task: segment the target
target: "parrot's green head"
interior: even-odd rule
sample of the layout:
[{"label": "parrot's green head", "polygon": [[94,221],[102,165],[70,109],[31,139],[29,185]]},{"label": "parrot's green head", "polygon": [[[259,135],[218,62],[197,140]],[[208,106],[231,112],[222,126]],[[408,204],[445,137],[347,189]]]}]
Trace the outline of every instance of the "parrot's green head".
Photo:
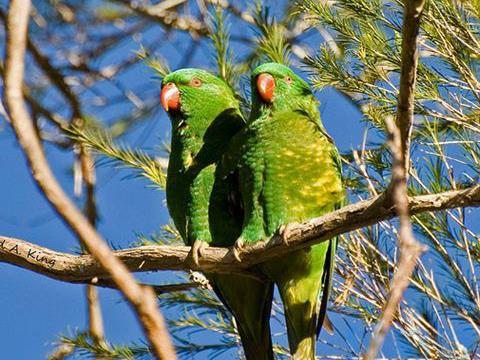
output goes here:
[{"label": "parrot's green head", "polygon": [[277,63],[266,63],[257,67],[252,73],[251,81],[252,93],[252,118],[256,118],[264,110],[270,111],[271,110],[275,111],[294,110],[308,103],[316,102],[309,85],[301,77],[296,74],[287,66]]},{"label": "parrot's green head", "polygon": [[238,103],[231,88],[222,80],[214,75],[204,70],[198,69],[188,68],[186,69],[181,69],[171,73],[163,79],[160,99],[163,107],[168,114],[174,127],[186,125],[203,129],[207,128],[214,119],[220,114],[230,109],[238,109]]}]

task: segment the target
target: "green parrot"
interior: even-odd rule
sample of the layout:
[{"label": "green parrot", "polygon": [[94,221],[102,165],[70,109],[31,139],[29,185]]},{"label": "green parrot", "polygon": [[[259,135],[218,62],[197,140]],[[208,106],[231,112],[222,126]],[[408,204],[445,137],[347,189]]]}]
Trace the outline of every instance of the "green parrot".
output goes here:
[{"label": "green parrot", "polygon": [[[162,80],[161,102],[164,109],[168,112],[172,126],[171,151],[167,172],[166,196],[168,209],[176,227],[187,245],[192,246],[192,255],[196,264],[205,246],[232,246],[240,234],[242,221],[242,212],[240,207],[232,205],[232,193],[237,185],[231,178],[215,181],[217,166],[232,137],[245,126],[238,102],[231,88],[222,80],[206,71],[197,69],[181,69],[169,74]],[[220,274],[206,274],[216,293],[230,311],[234,315],[247,359],[258,360],[268,360],[273,359],[269,322],[273,289],[273,284],[245,276]]]},{"label": "green parrot", "polygon": [[[237,250],[245,245],[269,238],[278,231],[285,236],[288,231],[288,224],[304,221],[332,211],[340,206],[345,196],[341,178],[341,166],[337,149],[321,123],[318,104],[307,83],[286,66],[275,63],[266,63],[256,68],[252,74],[252,105],[251,114],[247,127],[233,138],[230,146],[222,161],[222,176],[238,170],[239,189],[244,209],[244,218],[241,235],[235,245]],[[325,319],[327,302],[332,280],[336,246],[336,238],[293,253],[260,265],[262,272],[277,285],[284,305],[289,345],[294,359],[314,359],[316,338]]]}]

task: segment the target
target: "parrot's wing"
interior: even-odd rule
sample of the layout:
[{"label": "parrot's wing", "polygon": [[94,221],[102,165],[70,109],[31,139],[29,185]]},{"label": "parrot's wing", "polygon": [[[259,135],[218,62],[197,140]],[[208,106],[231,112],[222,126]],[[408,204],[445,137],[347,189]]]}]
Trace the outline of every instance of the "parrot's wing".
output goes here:
[{"label": "parrot's wing", "polygon": [[[336,237],[329,240],[329,246],[325,261],[324,272],[322,278],[322,297],[319,310],[317,328],[317,337],[319,335],[326,316],[328,301],[331,291],[333,277],[335,264],[335,257],[337,245],[337,237]],[[342,169],[341,158],[333,139],[326,131],[322,123],[318,110],[311,111],[308,107],[299,111],[301,113],[316,125],[316,129],[332,144],[331,156],[334,162],[335,167],[337,171],[337,175],[341,180],[342,176]],[[335,204],[334,209],[338,209],[343,205],[344,201]]]},{"label": "parrot's wing", "polygon": [[226,209],[232,219],[236,219],[241,229],[244,214],[242,197],[240,193],[239,176],[239,172],[238,165],[240,160],[242,145],[244,141],[245,128],[236,134],[231,140],[226,152],[223,155],[218,165],[216,177],[216,183],[221,184],[222,191],[227,198]]},{"label": "parrot's wing", "polygon": [[242,153],[241,153],[245,139],[247,129],[244,129],[238,132],[231,140],[229,145],[220,162],[218,175],[224,178],[235,172],[238,172],[238,166],[240,159]]},{"label": "parrot's wing", "polygon": [[227,201],[228,211],[230,215],[239,220],[240,224],[243,224],[244,212],[244,208],[242,198],[240,193],[239,184],[239,173],[238,169],[228,174],[225,180],[228,184],[228,190]]}]

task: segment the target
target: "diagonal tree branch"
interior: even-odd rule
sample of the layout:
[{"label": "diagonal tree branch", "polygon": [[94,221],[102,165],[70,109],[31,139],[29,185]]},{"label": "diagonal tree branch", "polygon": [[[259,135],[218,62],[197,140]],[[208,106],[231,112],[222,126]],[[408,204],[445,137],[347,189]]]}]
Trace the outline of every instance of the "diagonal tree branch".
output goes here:
[{"label": "diagonal tree branch", "polygon": [[[72,109],[72,120],[69,125],[77,125],[83,127],[84,121],[80,102],[77,96],[73,90],[67,83],[62,73],[52,65],[50,59],[41,52],[31,39],[27,37],[27,48],[30,52],[37,63],[42,69],[52,83],[56,86],[69,102]],[[81,143],[78,150],[78,155],[80,166],[81,177],[85,186],[86,195],[85,214],[94,228],[96,224],[97,214],[95,199],[95,172],[94,163],[90,153]],[[91,285],[87,285],[86,290],[86,294],[88,310],[89,330],[92,337],[99,344],[104,338],[104,330],[101,310],[97,289]],[[64,126],[63,130],[67,129]]]},{"label": "diagonal tree branch", "polygon": [[415,239],[409,216],[409,203],[407,182],[410,160],[410,146],[414,112],[414,102],[416,78],[418,62],[417,41],[420,26],[420,22],[425,0],[407,0],[405,2],[402,32],[402,49],[401,54],[402,58],[396,127],[391,118],[386,118],[386,125],[391,137],[390,146],[394,159],[392,169],[392,178],[389,188],[399,219],[400,224],[398,240],[399,240],[400,253],[398,261],[398,269],[390,283],[390,292],[377,328],[372,338],[366,359],[374,360],[381,348],[385,338],[392,323],[404,293],[407,288],[419,257],[425,248]]},{"label": "diagonal tree branch", "polygon": [[175,359],[176,355],[162,316],[159,311],[152,288],[142,287],[138,284],[125,266],[114,254],[89,222],[70,200],[58,183],[51,171],[32,121],[25,105],[22,88],[25,65],[25,55],[30,6],[30,0],[14,0],[10,2],[7,23],[7,35],[5,73],[5,98],[13,129],[26,156],[34,178],[46,197],[54,207],[58,213],[76,234],[86,248],[98,261],[109,274],[115,283],[135,310],[156,356],[161,359]]},{"label": "diagonal tree branch", "polygon": [[[207,247],[199,261],[201,270],[206,272],[235,273],[246,273],[247,269],[253,265],[326,240],[341,234],[393,218],[396,214],[394,206],[387,206],[384,194],[370,199],[346,206],[336,211],[300,224],[291,225],[285,244],[281,236],[275,236],[268,241],[263,241],[246,247],[239,251],[242,262],[236,261],[231,248]],[[82,283],[91,282],[93,278],[102,279],[109,278],[108,274],[91,255],[75,255],[58,252],[22,240],[0,236],[0,262],[12,264],[61,281]],[[195,267],[190,257],[190,247],[161,245],[159,246],[147,246],[115,251],[114,254],[133,272],[140,272],[164,270],[178,270],[187,271]],[[480,184],[463,190],[449,191],[437,194],[414,196],[409,199],[409,215],[461,207],[480,207]]]}]

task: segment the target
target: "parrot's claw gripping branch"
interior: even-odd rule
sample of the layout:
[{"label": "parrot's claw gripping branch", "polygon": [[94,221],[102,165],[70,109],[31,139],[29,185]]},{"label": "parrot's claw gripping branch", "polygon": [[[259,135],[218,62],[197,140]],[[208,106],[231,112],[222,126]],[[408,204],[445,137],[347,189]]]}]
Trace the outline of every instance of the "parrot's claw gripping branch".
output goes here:
[{"label": "parrot's claw gripping branch", "polygon": [[292,234],[292,230],[296,228],[301,224],[297,222],[293,222],[291,223],[285,224],[280,226],[278,230],[278,233],[281,238],[283,243],[287,246],[289,246],[290,245],[288,240]]},{"label": "parrot's claw gripping branch", "polygon": [[232,248],[234,258],[239,262],[242,262],[241,255],[242,250],[245,248],[245,243],[243,239],[242,238],[238,238],[234,244],[234,245]]},{"label": "parrot's claw gripping branch", "polygon": [[198,268],[200,268],[199,259],[200,257],[204,256],[205,250],[209,245],[208,244],[208,243],[202,240],[195,240],[192,246],[191,252],[192,258],[194,265]]}]

